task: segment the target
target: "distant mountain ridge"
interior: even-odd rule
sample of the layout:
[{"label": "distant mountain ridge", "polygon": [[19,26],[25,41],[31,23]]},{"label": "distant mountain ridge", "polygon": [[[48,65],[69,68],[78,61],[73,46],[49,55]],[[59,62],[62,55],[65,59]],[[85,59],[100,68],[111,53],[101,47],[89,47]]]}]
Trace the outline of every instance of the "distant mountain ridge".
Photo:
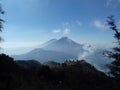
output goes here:
[{"label": "distant mountain ridge", "polygon": [[33,69],[37,71],[42,68],[42,67],[41,63],[35,60],[25,60],[27,61],[21,60],[17,60],[19,61],[15,61],[17,65],[21,67],[22,68],[27,69],[31,69],[32,70]]},{"label": "distant mountain ridge", "polygon": [[46,46],[56,41],[58,39],[52,39],[46,42],[39,46],[41,47],[41,48]]},{"label": "distant mountain ridge", "polygon": [[84,51],[83,46],[82,44],[79,44],[72,40],[67,37],[63,37],[57,40],[58,39],[52,39],[47,42],[41,45],[43,46],[40,48],[33,49],[33,50],[27,53],[19,55],[12,55],[12,57],[16,60],[32,60],[30,59],[41,61],[39,62],[53,61],[62,62],[68,59],[74,59],[74,60],[78,59],[78,55]]},{"label": "distant mountain ridge", "polygon": [[41,47],[45,50],[50,50],[59,52],[63,52],[68,54],[76,56],[77,54],[77,57],[79,53],[84,51],[83,46],[82,44],[78,44],[78,43],[72,40],[67,37],[64,37],[60,38],[61,39],[55,41],[52,43],[50,43],[50,44],[43,47]]},{"label": "distant mountain ridge", "polygon": [[97,68],[97,69],[106,73],[110,71],[109,70],[107,66],[106,65],[111,63],[112,60],[108,58],[103,55],[104,49],[102,48],[94,48],[93,46],[84,44],[80,44],[71,39],[67,37],[63,37],[57,40],[58,39],[52,39],[43,44],[42,43],[42,48],[41,46],[34,49],[27,53],[19,55],[12,55],[12,57],[16,60],[36,60],[42,63],[49,61],[54,61],[60,63],[62,63],[66,61],[67,60],[84,60]]},{"label": "distant mountain ridge", "polygon": [[15,60],[31,60],[32,59],[40,61],[42,63],[46,61],[51,61],[52,60],[56,61],[61,62],[61,60],[72,59],[77,59],[77,57],[76,57],[72,55],[72,56],[68,54],[62,52],[50,51],[51,50],[48,51],[41,48],[36,48],[38,49],[35,49],[25,54],[19,55],[13,55],[12,58],[13,56]]}]

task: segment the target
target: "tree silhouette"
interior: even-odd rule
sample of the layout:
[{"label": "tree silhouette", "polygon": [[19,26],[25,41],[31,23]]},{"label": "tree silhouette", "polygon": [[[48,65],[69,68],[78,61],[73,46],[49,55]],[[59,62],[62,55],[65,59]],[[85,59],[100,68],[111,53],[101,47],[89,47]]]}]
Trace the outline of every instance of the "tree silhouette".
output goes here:
[{"label": "tree silhouette", "polygon": [[107,18],[107,22],[111,30],[113,30],[115,32],[114,37],[116,40],[117,46],[113,48],[114,51],[110,53],[109,52],[109,57],[113,58],[114,60],[111,64],[110,69],[110,73],[116,77],[114,78],[120,79],[120,30],[115,23],[114,16],[111,16]]},{"label": "tree silhouette", "polygon": [[[0,32],[2,32],[3,26],[4,19],[3,21],[2,17],[2,14],[4,14],[4,12],[0,3]],[[0,37],[0,42],[3,40],[1,36]],[[1,49],[1,45],[0,47]]]}]

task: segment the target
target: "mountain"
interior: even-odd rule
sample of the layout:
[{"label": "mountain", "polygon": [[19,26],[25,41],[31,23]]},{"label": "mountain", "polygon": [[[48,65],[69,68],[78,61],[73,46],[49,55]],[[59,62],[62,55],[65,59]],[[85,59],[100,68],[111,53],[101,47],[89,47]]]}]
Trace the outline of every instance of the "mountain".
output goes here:
[{"label": "mountain", "polygon": [[[0,54],[0,90],[91,90],[89,89],[96,90],[120,90],[120,84],[119,79],[117,80],[113,78],[108,77],[103,73],[97,70],[91,65],[85,61],[84,60],[78,61],[69,61],[69,60],[61,64],[54,62],[47,62],[48,65],[58,65],[57,67],[50,68],[47,66],[40,64],[39,62],[34,60],[22,61],[14,61],[14,59],[4,54]],[[29,67],[27,68],[29,69],[24,68],[24,65]],[[35,66],[36,68],[35,70],[34,68]],[[36,70],[37,68],[39,69],[37,70]]]},{"label": "mountain", "polygon": [[40,61],[42,63],[46,61],[51,61],[52,60],[56,61],[61,62],[67,59],[76,59],[78,58],[72,55],[67,54],[62,52],[50,51],[51,50],[47,51],[49,50],[45,50],[41,48],[37,48],[25,54],[19,55],[13,55],[12,58],[13,56],[15,60],[31,60],[32,59]]},{"label": "mountain", "polygon": [[97,68],[97,69],[106,73],[110,71],[109,70],[107,66],[107,64],[110,64],[112,60],[104,56],[103,53],[105,49],[103,48],[95,48],[92,46],[88,45],[80,44],[71,39],[67,37],[63,37],[57,40],[58,39],[52,39],[41,45],[40,48],[36,48],[27,53],[19,55],[12,55],[12,57],[16,60],[37,60],[41,62],[42,63],[49,61],[54,61],[59,63],[63,63],[66,60],[82,60],[82,59],[86,60],[86,62],[90,63],[92,65]]},{"label": "mountain", "polygon": [[63,37],[59,39],[60,40],[53,39],[41,45],[43,46],[40,48],[33,49],[33,50],[27,53],[20,55],[12,55],[12,58],[13,56],[15,60],[31,60],[31,59],[35,60],[39,60],[40,62],[53,61],[62,62],[66,60],[67,59],[75,59],[75,61],[78,57],[78,55],[84,51],[83,46],[84,45],[79,44],[72,40],[67,37]]},{"label": "mountain", "polygon": [[47,46],[52,43],[58,40],[56,39],[52,39],[46,42],[41,45],[40,46],[40,47],[44,47]]},{"label": "mountain", "polygon": [[36,71],[40,71],[38,70],[42,68],[42,65],[40,64],[41,63],[35,60],[25,60],[27,61],[21,60],[19,60],[14,62],[18,63],[16,64],[22,68],[27,69],[28,69]]},{"label": "mountain", "polygon": [[84,45],[79,44],[72,40],[67,37],[62,37],[61,39],[54,41],[54,42],[47,45],[43,47],[41,47],[45,50],[50,50],[59,52],[63,52],[71,55],[78,56],[78,54],[84,51],[83,46]]},{"label": "mountain", "polygon": [[49,66],[51,68],[60,67],[61,64],[54,61],[46,61],[48,62],[44,62],[43,65]]}]

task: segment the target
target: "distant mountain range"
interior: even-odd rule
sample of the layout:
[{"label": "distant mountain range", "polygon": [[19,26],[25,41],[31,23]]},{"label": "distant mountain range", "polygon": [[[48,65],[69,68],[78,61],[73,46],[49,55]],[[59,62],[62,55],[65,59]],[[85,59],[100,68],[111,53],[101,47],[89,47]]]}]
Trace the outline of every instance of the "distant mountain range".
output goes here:
[{"label": "distant mountain range", "polygon": [[49,50],[53,51],[66,53],[72,55],[77,56],[77,58],[79,53],[84,51],[83,46],[84,45],[79,44],[76,42],[72,40],[67,37],[62,37],[61,39],[57,40],[53,39],[49,41],[48,41],[47,45],[46,45],[43,47],[41,47],[45,50]]},{"label": "distant mountain range", "polygon": [[110,59],[106,57],[102,54],[104,50],[103,48],[101,49],[102,48],[93,49],[93,46],[87,45],[89,46],[82,44],[80,44],[67,37],[63,37],[57,40],[58,39],[52,39],[43,44],[39,47],[34,49],[27,53],[19,55],[12,55],[12,57],[16,60],[37,60],[42,63],[49,61],[53,61],[61,63],[67,60],[83,60],[81,59],[87,60],[85,61],[91,64],[96,67],[96,68],[105,72],[108,72],[109,71],[107,67],[106,66],[106,65],[111,63],[111,60]]},{"label": "distant mountain range", "polygon": [[42,44],[41,48],[37,48],[27,53],[20,55],[12,55],[12,57],[16,60],[30,60],[32,59],[37,60],[41,62],[52,61],[62,62],[69,59],[74,59],[74,60],[78,59],[78,55],[84,51],[85,51],[82,44],[79,44],[72,40],[67,37],[63,37],[57,40],[55,39],[50,40],[47,42],[43,44]]}]

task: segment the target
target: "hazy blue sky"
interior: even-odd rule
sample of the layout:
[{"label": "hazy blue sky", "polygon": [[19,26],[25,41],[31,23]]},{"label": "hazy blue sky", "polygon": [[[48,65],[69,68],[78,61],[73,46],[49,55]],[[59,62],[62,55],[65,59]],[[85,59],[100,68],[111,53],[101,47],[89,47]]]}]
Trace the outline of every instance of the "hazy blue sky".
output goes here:
[{"label": "hazy blue sky", "polygon": [[86,43],[102,45],[107,44],[107,45],[112,43],[113,41],[113,32],[107,28],[106,23],[106,17],[112,15],[114,15],[116,19],[117,24],[120,26],[120,0],[1,0],[2,5],[5,12],[6,12],[4,16],[3,17],[6,22],[5,24],[4,22],[4,29],[2,35],[2,36],[5,40],[2,45],[3,45],[3,48],[15,48],[19,47],[20,48],[31,47],[39,45],[44,42],[49,40],[50,39],[55,38],[59,38],[63,36],[67,36],[72,39],[81,43]]}]

